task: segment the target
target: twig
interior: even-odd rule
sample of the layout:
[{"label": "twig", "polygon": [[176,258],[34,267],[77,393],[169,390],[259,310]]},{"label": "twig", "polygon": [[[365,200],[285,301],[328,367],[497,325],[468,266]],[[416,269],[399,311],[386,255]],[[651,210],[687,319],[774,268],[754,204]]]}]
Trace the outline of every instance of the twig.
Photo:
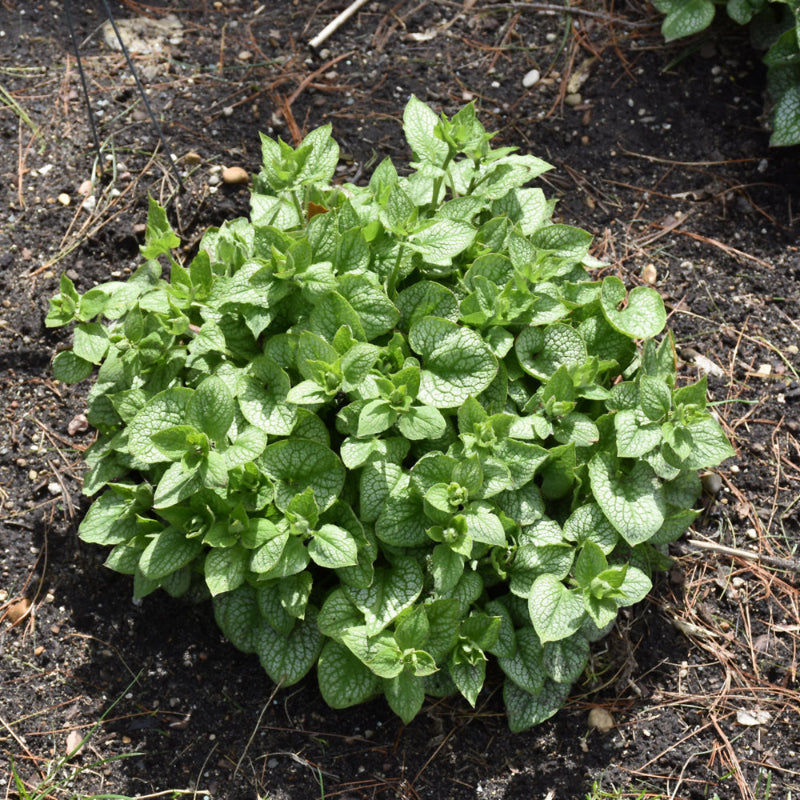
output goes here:
[{"label": "twig", "polygon": [[516,2],[492,4],[492,10],[515,10],[519,9],[526,10],[551,12],[572,15],[578,15],[598,19],[632,28],[645,28],[652,27],[652,23],[644,21],[631,21],[605,13],[593,11],[573,6],[566,6],[544,3]]},{"label": "twig", "polygon": [[246,755],[255,738],[267,709],[270,707],[275,696],[282,686],[280,681],[275,686],[272,692],[261,711],[250,737],[247,742],[237,763],[234,772],[234,778],[238,774],[239,770]]},{"label": "twig", "polygon": [[315,49],[321,44],[345,22],[360,8],[368,1],[366,0],[354,0],[351,4],[338,15],[316,36],[309,41],[309,46]]},{"label": "twig", "polygon": [[716,543],[693,539],[687,539],[677,545],[683,553],[689,552],[693,548],[741,558],[751,561],[755,561],[777,569],[800,573],[800,564],[797,560],[768,555],[737,548],[730,547]]}]

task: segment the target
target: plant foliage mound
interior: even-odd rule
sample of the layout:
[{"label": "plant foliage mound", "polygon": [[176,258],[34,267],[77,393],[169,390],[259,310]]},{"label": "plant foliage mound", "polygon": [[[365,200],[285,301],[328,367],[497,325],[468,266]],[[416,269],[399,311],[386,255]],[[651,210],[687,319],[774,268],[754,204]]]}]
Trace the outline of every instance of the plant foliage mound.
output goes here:
[{"label": "plant foliage mound", "polygon": [[769,142],[773,146],[800,145],[800,0],[654,0],[654,6],[665,15],[661,30],[667,42],[705,31],[715,18],[717,6],[724,6],[730,19],[741,25],[748,25],[751,41],[758,50],[766,51],[763,60],[767,67],[767,89],[772,105],[770,115],[773,131]]},{"label": "plant foliage mound", "polygon": [[586,664],[590,643],[608,631],[620,608],[640,601],[651,588],[649,574],[665,562],[658,547],[680,536],[694,518],[700,484],[697,473],[731,455],[730,445],[706,406],[706,383],[677,387],[671,337],[655,342],[665,325],[664,303],[650,287],[627,291],[619,277],[590,278],[589,233],[550,221],[554,204],[537,188],[524,188],[549,165],[509,148],[494,149],[471,104],[448,120],[412,97],[404,112],[404,129],[416,160],[406,178],[386,159],[365,186],[330,186],[339,153],[328,126],[312,132],[297,149],[263,136],[263,169],[256,181],[251,220],[237,219],[205,234],[198,255],[185,267],[170,252],[179,244],[161,208],[151,201],[143,264],[127,281],[103,284],[79,296],[67,276],[51,304],[48,326],[76,323],[73,346],[54,357],[54,375],[67,383],[83,379],[100,366],[89,396],[89,418],[100,434],[86,455],[85,493],[98,496],[79,528],[82,540],[112,547],[106,565],[132,577],[137,597],[161,587],[171,594],[211,595],[217,623],[236,648],[257,654],[270,678],[288,687],[316,667],[321,693],[331,707],[347,707],[381,694],[405,722],[416,716],[426,696],[459,692],[474,706],[492,655],[505,675],[504,694],[511,728],[522,731],[555,713]]}]

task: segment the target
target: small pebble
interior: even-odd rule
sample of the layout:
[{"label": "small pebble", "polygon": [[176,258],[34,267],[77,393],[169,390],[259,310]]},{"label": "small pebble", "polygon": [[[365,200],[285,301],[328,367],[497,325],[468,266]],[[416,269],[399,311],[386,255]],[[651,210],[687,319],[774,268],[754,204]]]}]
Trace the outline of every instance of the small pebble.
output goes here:
[{"label": "small pebble", "polygon": [[643,267],[641,275],[643,281],[647,283],[652,285],[657,282],[657,272],[656,268],[652,263],[648,263]]},{"label": "small pebble", "polygon": [[[88,429],[89,425],[86,415],[81,413],[74,416],[68,424],[67,431],[70,436],[74,436],[78,433],[86,431]],[[145,227],[142,225],[142,232],[144,232]],[[136,226],[134,226],[134,233],[138,232],[135,230]]]},{"label": "small pebble", "polygon": [[249,176],[246,170],[238,166],[226,167],[222,172],[222,179],[225,184],[247,184],[249,181]]},{"label": "small pebble", "polygon": [[223,108],[223,112],[222,112],[225,117],[230,117],[233,115],[234,111],[233,107],[229,106],[227,106]]},{"label": "small pebble", "polygon": [[61,487],[59,483],[55,482],[50,482],[47,487],[49,493],[55,496],[61,493]]},{"label": "small pebble", "polygon": [[580,93],[570,93],[565,96],[564,102],[569,106],[574,107],[580,105],[582,101],[582,97]]},{"label": "small pebble", "polygon": [[34,653],[35,656],[40,657],[45,651],[45,647],[41,645],[40,645],[35,648]]},{"label": "small pebble", "polygon": [[9,604],[6,611],[7,616],[11,623],[15,624],[25,617],[31,606],[31,601],[27,598],[22,598]]},{"label": "small pebble", "polygon": [[541,75],[538,69],[533,69],[526,73],[522,80],[522,84],[524,88],[530,88],[539,82]]},{"label": "small pebble", "polygon": [[89,195],[92,191],[93,185],[91,180],[88,179],[83,181],[80,185],[78,189],[78,193],[85,197]]},{"label": "small pebble", "polygon": [[250,61],[253,57],[251,52],[247,50],[242,50],[237,54],[237,58],[241,61]]},{"label": "small pebble", "polygon": [[609,733],[615,726],[615,722],[611,713],[607,710],[603,708],[594,708],[590,710],[588,717],[588,726],[597,730],[602,733]]},{"label": "small pebble", "polygon": [[38,478],[38,473],[37,471],[32,469],[33,470],[29,470],[28,475],[28,479],[33,482],[37,480]]},{"label": "small pebble", "polygon": [[702,475],[701,479],[703,488],[710,497],[715,497],[720,491],[722,487],[722,479],[718,474],[710,472]]},{"label": "small pebble", "polygon": [[202,158],[197,152],[191,151],[184,156],[184,160],[187,164],[191,165],[195,165],[201,163]]},{"label": "small pebble", "polygon": [[58,202],[65,206],[70,205],[71,200],[70,196],[66,193],[60,193],[57,198]]}]

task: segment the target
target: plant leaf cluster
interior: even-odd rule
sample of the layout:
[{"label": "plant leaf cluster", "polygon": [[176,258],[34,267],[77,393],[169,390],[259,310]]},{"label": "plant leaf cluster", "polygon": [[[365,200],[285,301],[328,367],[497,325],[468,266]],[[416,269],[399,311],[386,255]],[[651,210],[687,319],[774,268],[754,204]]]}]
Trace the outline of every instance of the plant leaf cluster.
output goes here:
[{"label": "plant leaf cluster", "polygon": [[667,42],[699,33],[707,29],[715,18],[717,7],[724,4],[728,16],[737,24],[749,26],[750,38],[756,48],[766,52],[763,59],[767,67],[767,88],[771,103],[770,118],[773,130],[770,140],[771,146],[787,146],[800,144],[800,3],[794,0],[675,0],[654,0],[654,6],[665,15],[661,29]]},{"label": "plant leaf cluster", "polygon": [[522,731],[554,714],[583,670],[591,643],[610,628],[620,608],[640,601],[649,592],[651,571],[665,565],[660,546],[680,536],[692,521],[700,484],[696,473],[732,455],[730,445],[706,405],[706,383],[677,387],[672,339],[661,335],[667,316],[653,288],[626,289],[616,276],[592,280],[589,233],[550,221],[554,204],[529,183],[550,167],[511,148],[493,148],[472,104],[447,119],[412,97],[404,112],[404,129],[415,159],[406,178],[386,159],[365,186],[330,186],[339,153],[328,126],[314,131],[295,149],[263,137],[264,167],[256,182],[251,215],[207,232],[197,255],[185,266],[170,253],[178,243],[162,208],[151,201],[142,265],[127,281],[102,284],[80,296],[66,275],[46,321],[52,327],[76,322],[73,346],[54,357],[53,372],[60,381],[79,381],[97,369],[87,416],[100,435],[86,454],[85,493],[97,496],[79,528],[82,540],[110,547],[107,566],[132,578],[137,597],[161,588],[174,595],[212,596],[216,622],[236,648],[257,654],[270,678],[291,686],[315,667],[323,699],[338,709],[382,695],[406,723],[418,713],[426,696],[459,692],[474,706],[492,656],[506,676],[504,692],[511,728]]}]

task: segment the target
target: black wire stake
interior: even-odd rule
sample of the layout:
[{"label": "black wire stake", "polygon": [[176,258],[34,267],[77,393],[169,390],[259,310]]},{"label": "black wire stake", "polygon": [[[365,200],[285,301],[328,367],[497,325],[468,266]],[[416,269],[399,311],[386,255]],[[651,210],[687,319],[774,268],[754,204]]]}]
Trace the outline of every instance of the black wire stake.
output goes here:
[{"label": "black wire stake", "polygon": [[117,26],[107,0],[102,0],[103,6],[126,59],[130,71],[133,77],[148,114],[156,131],[157,135],[163,146],[165,153],[181,189],[185,189],[183,182],[170,148],[150,105],[145,91],[139,79],[138,75],[127,48]]},{"label": "black wire stake", "polygon": [[[110,22],[126,60],[130,71],[148,114],[166,154],[169,163],[181,189],[185,189],[178,166],[172,156],[172,152],[153,111],[141,81],[132,60],[107,1],[103,0],[103,7]],[[64,0],[64,9],[66,13],[67,23],[75,52],[86,104],[89,114],[89,121],[100,167],[100,175],[103,171],[102,160],[100,156],[100,143],[97,137],[97,131],[85,79],[81,62],[80,50],[72,24],[72,18],[69,11],[70,0]]]},{"label": "black wire stake", "polygon": [[98,136],[95,118],[90,101],[87,84],[80,54],[80,48],[75,33],[70,8],[70,0],[64,0],[64,10],[71,40],[75,54],[79,74],[90,126],[95,151],[96,151],[99,173],[102,178],[103,174],[103,164],[102,160],[101,147]]}]

